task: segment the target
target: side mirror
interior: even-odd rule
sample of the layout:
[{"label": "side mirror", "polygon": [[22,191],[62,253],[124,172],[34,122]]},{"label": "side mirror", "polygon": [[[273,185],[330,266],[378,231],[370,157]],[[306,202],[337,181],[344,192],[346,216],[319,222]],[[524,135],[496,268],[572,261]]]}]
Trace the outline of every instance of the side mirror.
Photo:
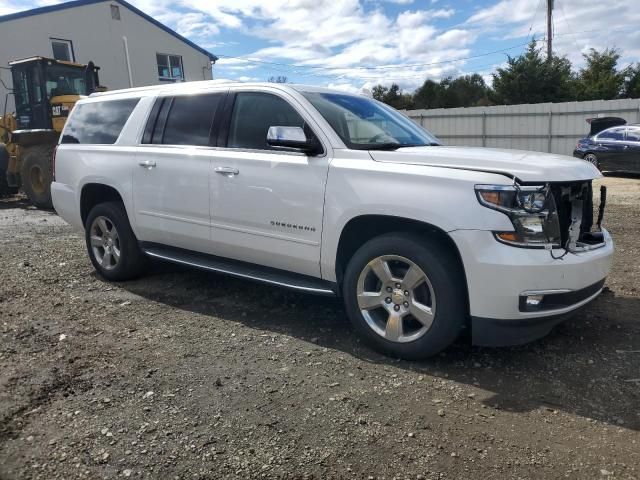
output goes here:
[{"label": "side mirror", "polygon": [[308,139],[302,127],[282,126],[270,126],[267,135],[267,142],[270,146],[278,148],[294,150],[311,154],[318,151],[318,147],[317,142],[312,139]]}]

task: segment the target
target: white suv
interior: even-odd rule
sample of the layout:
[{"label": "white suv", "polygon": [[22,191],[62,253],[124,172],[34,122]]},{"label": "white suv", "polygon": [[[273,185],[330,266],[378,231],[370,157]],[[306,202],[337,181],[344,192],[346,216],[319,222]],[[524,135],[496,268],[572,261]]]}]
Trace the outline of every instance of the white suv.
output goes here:
[{"label": "white suv", "polygon": [[438,139],[391,108],[367,97],[307,86],[198,82],[95,94],[77,104],[69,118],[57,148],[52,192],[55,208],[66,221],[85,231],[88,254],[97,271],[108,280],[127,280],[141,274],[148,256],[304,291],[341,297],[355,329],[374,346],[388,354],[413,359],[433,355],[451,344],[465,327],[470,327],[474,344],[495,346],[522,343],[545,335],[556,323],[600,294],[610,268],[614,246],[608,233],[593,216],[592,180],[601,175],[590,163],[569,157],[521,151],[442,146]]}]

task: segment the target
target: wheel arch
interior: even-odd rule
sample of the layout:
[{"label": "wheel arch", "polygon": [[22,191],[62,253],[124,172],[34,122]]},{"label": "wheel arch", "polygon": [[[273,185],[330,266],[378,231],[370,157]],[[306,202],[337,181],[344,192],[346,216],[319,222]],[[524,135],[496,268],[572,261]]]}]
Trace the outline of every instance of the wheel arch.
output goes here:
[{"label": "wheel arch", "polygon": [[83,184],[80,195],[80,213],[82,225],[84,225],[91,209],[97,204],[109,201],[117,201],[122,202],[126,209],[126,205],[123,197],[118,190],[114,187],[106,184],[94,182]]},{"label": "wheel arch", "polygon": [[346,266],[353,255],[365,242],[377,236],[394,232],[408,232],[426,237],[436,241],[447,248],[455,257],[464,280],[465,294],[468,312],[469,303],[468,298],[468,284],[462,259],[459,249],[449,234],[440,227],[423,221],[397,216],[377,214],[364,214],[352,218],[345,224],[340,233],[335,258],[335,272],[337,283],[341,284]]}]

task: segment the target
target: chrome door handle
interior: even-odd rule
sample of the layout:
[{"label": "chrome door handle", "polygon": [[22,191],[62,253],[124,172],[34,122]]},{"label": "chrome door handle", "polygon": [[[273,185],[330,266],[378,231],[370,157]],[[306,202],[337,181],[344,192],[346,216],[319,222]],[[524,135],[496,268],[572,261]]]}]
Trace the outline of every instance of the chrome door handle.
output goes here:
[{"label": "chrome door handle", "polygon": [[145,167],[148,168],[152,168],[156,166],[156,162],[152,160],[143,160],[145,161],[140,161],[138,162],[139,166]]},{"label": "chrome door handle", "polygon": [[231,167],[215,167],[214,171],[219,174],[225,175],[228,176],[234,176],[239,174],[239,170],[235,168]]}]

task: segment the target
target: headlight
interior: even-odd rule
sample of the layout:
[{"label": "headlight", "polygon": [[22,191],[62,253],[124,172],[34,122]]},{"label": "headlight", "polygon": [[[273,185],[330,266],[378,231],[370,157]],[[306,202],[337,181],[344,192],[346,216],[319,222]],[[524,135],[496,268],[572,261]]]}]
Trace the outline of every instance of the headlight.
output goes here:
[{"label": "headlight", "polygon": [[475,189],[479,202],[486,207],[502,212],[510,218],[514,228],[513,232],[493,232],[497,239],[501,242],[516,246],[531,248],[560,247],[561,239],[559,223],[554,199],[548,186],[525,186],[477,185]]}]

